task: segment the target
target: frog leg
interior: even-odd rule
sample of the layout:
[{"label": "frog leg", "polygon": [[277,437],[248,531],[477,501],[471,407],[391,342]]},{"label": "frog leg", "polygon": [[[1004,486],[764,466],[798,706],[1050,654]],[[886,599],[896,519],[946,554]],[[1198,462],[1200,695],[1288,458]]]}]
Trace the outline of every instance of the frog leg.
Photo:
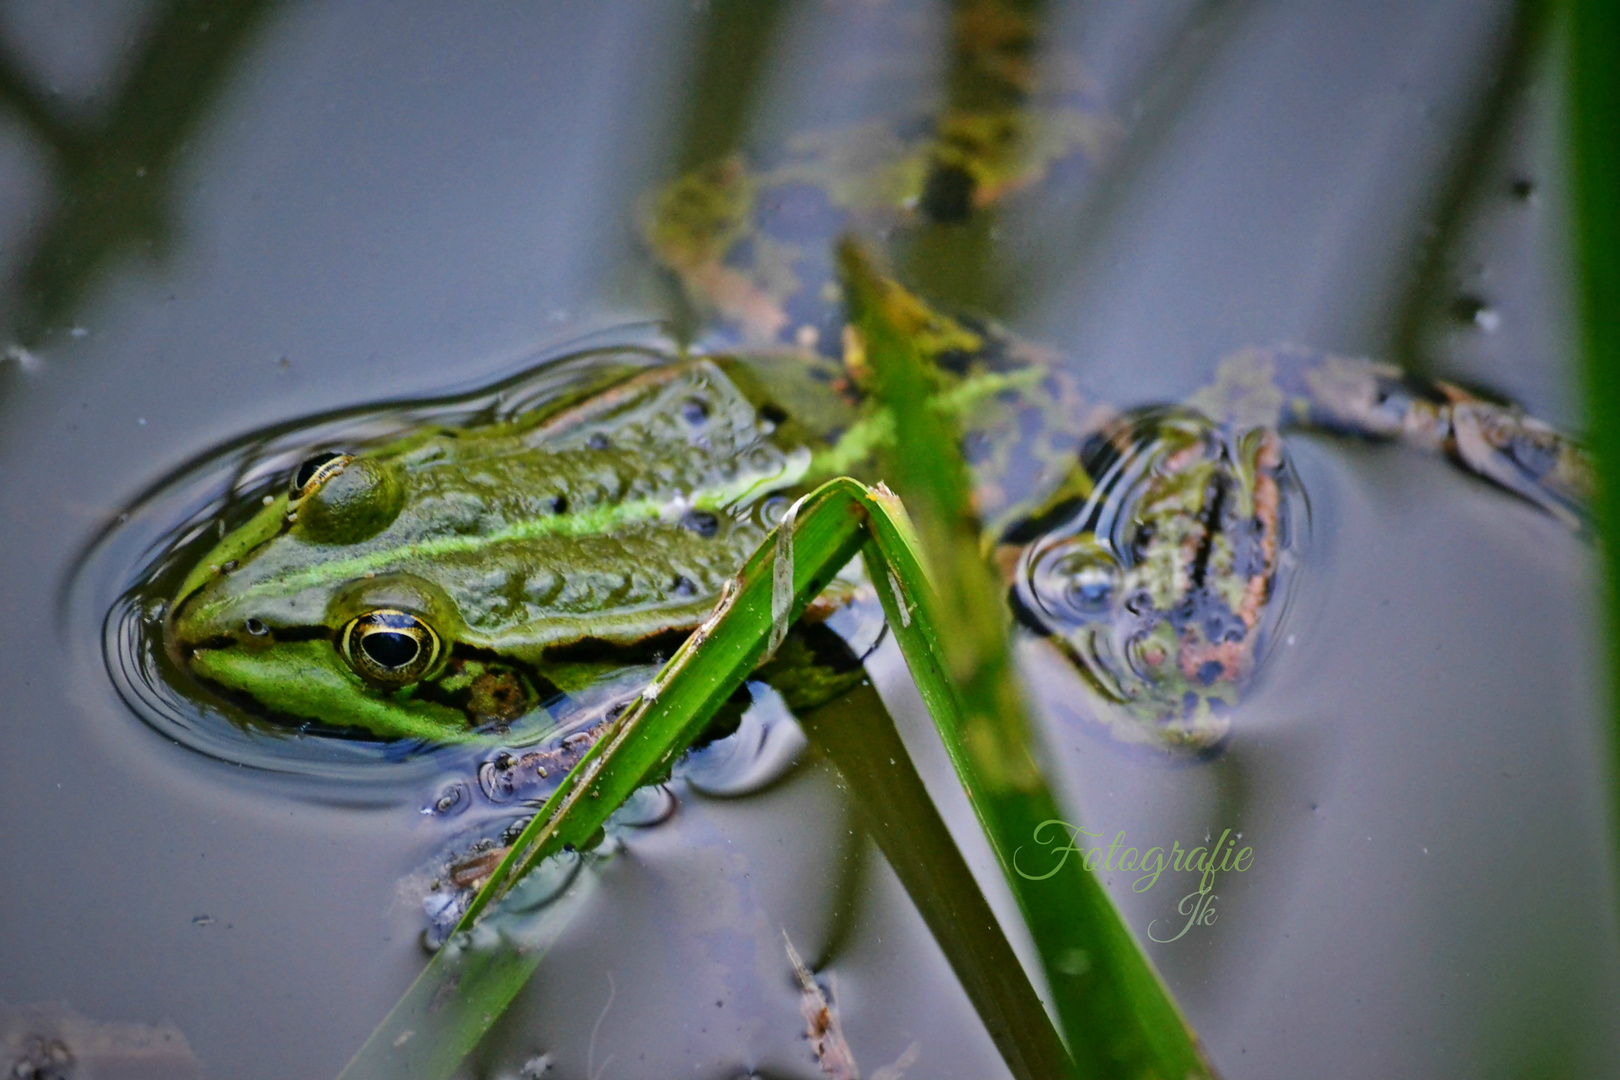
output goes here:
[{"label": "frog leg", "polygon": [[1444,454],[1463,468],[1532,503],[1577,531],[1587,529],[1594,474],[1590,457],[1578,443],[1512,405],[1490,402],[1450,382],[1416,380],[1394,366],[1364,359],[1335,356],[1291,346],[1243,349],[1219,361],[1214,382],[1189,397],[1188,404],[1218,421],[1240,428],[1290,428],[1320,430],[1378,440],[1393,440],[1426,452]]},{"label": "frog leg", "polygon": [[1594,490],[1593,462],[1582,448],[1547,425],[1512,408],[1472,398],[1451,404],[1451,455],[1478,474],[1532,502],[1573,528],[1584,529],[1589,523],[1589,510]]}]

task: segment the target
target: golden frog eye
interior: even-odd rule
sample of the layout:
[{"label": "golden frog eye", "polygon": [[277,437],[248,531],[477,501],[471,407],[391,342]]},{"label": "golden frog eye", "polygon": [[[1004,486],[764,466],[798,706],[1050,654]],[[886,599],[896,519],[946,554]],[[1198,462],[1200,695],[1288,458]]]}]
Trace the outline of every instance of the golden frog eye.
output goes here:
[{"label": "golden frog eye", "polygon": [[292,474],[289,487],[290,503],[295,505],[318,489],[329,480],[343,471],[353,459],[352,455],[333,450],[317,452],[306,458]]},{"label": "golden frog eye", "polygon": [[344,658],[362,678],[385,687],[400,687],[416,681],[433,668],[441,653],[441,641],[432,628],[417,616],[397,609],[381,608],[359,616],[344,626],[339,641],[339,649]]}]

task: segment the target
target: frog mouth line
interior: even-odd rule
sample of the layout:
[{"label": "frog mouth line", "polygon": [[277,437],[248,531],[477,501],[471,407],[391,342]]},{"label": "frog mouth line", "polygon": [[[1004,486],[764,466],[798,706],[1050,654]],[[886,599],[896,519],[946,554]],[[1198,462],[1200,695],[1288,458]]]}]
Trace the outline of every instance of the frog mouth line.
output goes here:
[{"label": "frog mouth line", "polygon": [[[548,709],[569,696],[534,665],[481,647],[458,643],[453,645],[439,674],[391,691],[408,690],[412,698],[465,713],[470,730],[479,730],[504,721],[508,723],[537,708]],[[246,692],[199,671],[195,660],[200,653],[240,648],[243,643],[227,635],[219,635],[194,643],[170,643],[171,656],[193,680],[257,718],[291,728],[307,727],[311,719],[270,708]],[[518,677],[515,685],[523,695],[524,709],[509,716],[492,717],[475,713],[467,687],[448,690],[441,684],[445,673],[462,671],[468,664],[476,664],[488,671],[510,670]],[[259,641],[267,650],[274,645],[313,641],[330,643],[336,652],[335,633],[324,626],[267,631]],[[322,724],[322,729],[349,730],[341,725]],[[380,696],[387,696],[388,688],[374,688]]]}]

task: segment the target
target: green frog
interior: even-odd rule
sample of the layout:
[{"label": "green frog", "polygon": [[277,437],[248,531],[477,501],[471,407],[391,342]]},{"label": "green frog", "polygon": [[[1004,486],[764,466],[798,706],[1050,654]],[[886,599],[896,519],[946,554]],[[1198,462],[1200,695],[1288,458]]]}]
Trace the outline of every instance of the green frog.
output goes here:
[{"label": "green frog", "polygon": [[[221,539],[184,578],[165,626],[171,654],[195,677],[268,715],[378,736],[448,742],[495,736],[607,673],[667,652],[711,612],[723,587],[799,493],[836,474],[874,477],[891,424],[859,395],[858,364],[810,354],[671,357],[651,367],[610,372],[564,401],[472,427],[433,427],[376,447],[316,448],[251,518]],[[1279,431],[1296,424],[1392,438],[1451,453],[1471,469],[1574,521],[1588,480],[1581,456],[1566,440],[1510,409],[1461,396],[1438,402],[1411,392],[1393,371],[1375,364],[1285,349],[1251,350],[1223,362],[1217,381],[1181,407],[1117,413],[1084,402],[1066,379],[1008,340],[931,313],[941,408],[960,418],[987,520],[986,553],[1003,572],[1015,618],[1069,658],[1117,735],[1168,747],[1208,749],[1226,733],[1228,712],[1257,668],[1286,587],[1304,506]],[[822,613],[858,596],[848,582]]]},{"label": "green frog", "polygon": [[194,675],[276,715],[395,738],[453,741],[504,728],[557,695],[587,683],[619,659],[665,651],[710,611],[722,583],[766,536],[781,499],[811,473],[810,433],[775,404],[770,386],[730,360],[695,359],[627,374],[579,400],[479,427],[432,429],[355,454],[324,448],[310,455],[250,520],[224,537],[182,583],[167,624],[170,649]]},{"label": "green frog", "polygon": [[[832,252],[839,235],[886,237],[890,247],[951,231],[1053,175],[1091,167],[1108,153],[1113,125],[1062,95],[1040,100],[1018,58],[1030,43],[1015,21],[975,27],[964,63],[988,73],[925,125],[868,124],[799,138],[767,166],[733,154],[683,175],[642,201],[641,229],[649,253],[678,284],[705,331],[690,345],[653,358],[628,356],[539,406],[459,426],[433,425],[381,444],[312,447],[278,492],[195,563],[167,607],[166,648],[189,676],[267,717],[379,738],[452,742],[501,737],[606,675],[666,654],[709,615],[727,582],[799,494],[838,474],[876,482],[893,445],[892,420],[869,401],[862,340],[845,322]],[[1281,433],[1298,427],[1400,442],[1439,454],[1581,528],[1591,471],[1578,446],[1514,408],[1442,383],[1420,383],[1385,365],[1289,347],[1245,350],[1222,361],[1211,384],[1177,406],[1120,410],[1087,398],[1060,359],[986,320],[942,312],[892,280],[934,383],[934,406],[958,424],[985,528],[984,551],[1005,578],[1010,617],[1063,655],[1089,690],[1094,713],[1121,738],[1171,749],[1209,750],[1227,734],[1230,711],[1259,669],[1286,598],[1307,516]],[[846,581],[809,618],[858,602],[863,585]],[[794,681],[787,651],[768,675]]]}]

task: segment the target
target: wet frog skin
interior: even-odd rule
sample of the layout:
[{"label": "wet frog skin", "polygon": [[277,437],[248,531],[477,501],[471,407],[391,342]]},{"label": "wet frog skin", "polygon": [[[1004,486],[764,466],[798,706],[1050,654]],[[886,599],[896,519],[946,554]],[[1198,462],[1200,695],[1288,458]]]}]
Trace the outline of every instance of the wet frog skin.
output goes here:
[{"label": "wet frog skin", "polygon": [[[1593,482],[1590,462],[1577,444],[1513,406],[1448,383],[1413,379],[1390,365],[1290,346],[1242,349],[1218,363],[1214,380],[1176,407],[1148,406],[1123,412],[1086,398],[1050,356],[982,320],[947,316],[912,298],[917,350],[933,362],[944,401],[978,378],[1006,378],[997,400],[1017,400],[1022,437],[983,429],[973,408],[958,414],[983,516],[995,524],[994,558],[1008,576],[1010,605],[1019,622],[1064,654],[1093,693],[1092,710],[1122,739],[1198,751],[1215,746],[1229,729],[1228,713],[1258,669],[1287,592],[1296,542],[1306,530],[1305,503],[1287,460],[1284,431],[1307,430],[1401,444],[1440,455],[1582,531]],[[861,342],[831,302],[841,290],[825,256],[802,242],[803,221],[885,237],[894,249],[957,227],[915,191],[886,201],[870,196],[898,175],[919,176],[961,161],[962,145],[941,148],[925,139],[890,146],[890,157],[853,152],[812,165],[789,158],[757,168],[738,155],[689,173],[651,201],[642,225],[645,241],[707,321],[718,347],[776,348],[837,361],[857,396],[867,375]],[[1019,191],[1074,157],[1098,156],[1107,142],[1100,127],[1065,143],[1085,126],[1030,106],[1025,120],[1051,129],[1052,138],[1029,140],[1020,173],[1000,154],[1001,192]],[[800,142],[800,149],[833,141],[821,135]],[[1045,369],[1039,382],[1021,376]]]},{"label": "wet frog skin", "polygon": [[571,408],[480,428],[432,430],[357,455],[317,451],[290,477],[290,486],[201,561],[179,590],[167,628],[170,649],[195,675],[274,714],[395,737],[453,740],[514,721],[560,690],[588,681],[615,650],[646,655],[692,627],[712,608],[721,583],[765,537],[774,495],[803,479],[811,456],[799,431],[766,418],[716,362],[698,359],[629,378]]}]

